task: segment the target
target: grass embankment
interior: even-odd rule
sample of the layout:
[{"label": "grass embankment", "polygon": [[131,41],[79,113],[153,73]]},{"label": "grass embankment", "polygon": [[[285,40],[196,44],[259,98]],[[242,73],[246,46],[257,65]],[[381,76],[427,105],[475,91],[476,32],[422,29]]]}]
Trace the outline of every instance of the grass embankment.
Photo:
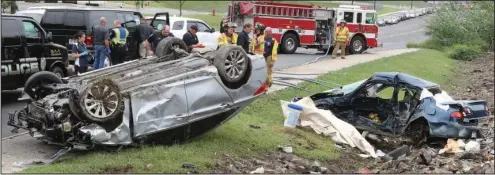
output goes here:
[{"label": "grass embankment", "polygon": [[[194,163],[199,173],[209,173],[213,166],[214,159],[219,159],[225,154],[240,158],[261,155],[276,151],[279,145],[291,145],[294,149],[294,153],[303,157],[325,161],[338,158],[339,154],[334,148],[331,139],[316,135],[311,131],[284,128],[279,100],[290,100],[294,97],[311,95],[310,93],[291,88],[289,88],[260,98],[244,109],[240,114],[224,125],[201,137],[186,144],[167,146],[146,146],[139,148],[132,148],[124,149],[117,153],[112,153],[97,151],[75,157],[63,157],[60,162],[50,165],[29,168],[23,172],[28,173],[100,173],[103,168],[131,166],[133,173],[186,173],[187,169],[182,169],[181,165],[185,162]],[[421,77],[427,80],[444,84],[448,81],[446,77],[450,74],[455,62],[454,60],[448,59],[444,53],[432,50],[422,50],[417,52],[405,54],[358,65],[320,76],[319,79],[343,84],[348,84],[369,77],[373,72],[384,71],[398,71]],[[314,92],[319,92],[329,89],[323,86],[309,83],[301,83],[302,86],[307,88]],[[310,140],[315,149],[311,150],[304,148],[305,144],[301,146],[295,143],[306,143]],[[261,129],[253,129],[248,125],[256,125]],[[295,137],[294,132],[304,137]],[[152,164],[151,168],[146,168],[147,164]]]},{"label": "grass embankment", "polygon": [[379,10],[375,13],[377,13],[377,15],[380,15],[390,13],[400,11],[400,9],[389,7],[383,7],[383,8]]}]

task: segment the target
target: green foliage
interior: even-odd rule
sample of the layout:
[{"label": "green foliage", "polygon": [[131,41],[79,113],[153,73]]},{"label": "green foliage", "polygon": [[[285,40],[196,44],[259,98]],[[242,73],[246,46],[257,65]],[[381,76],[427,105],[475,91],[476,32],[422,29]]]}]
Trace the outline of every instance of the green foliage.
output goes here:
[{"label": "green foliage", "polygon": [[433,40],[436,40],[443,46],[449,47],[457,44],[474,45],[483,50],[487,50],[492,43],[492,39],[494,38],[494,5],[493,1],[470,1],[472,4],[472,8],[466,8],[458,3],[450,3],[443,6],[436,12],[428,22],[426,28],[426,33],[430,35]]},{"label": "green foliage", "polygon": [[470,61],[477,56],[482,53],[482,52],[479,46],[473,45],[455,44],[449,52],[449,57],[456,60]]},{"label": "green foliage", "polygon": [[429,39],[422,42],[417,43],[415,42],[408,42],[406,46],[408,47],[406,48],[418,48],[431,49],[441,51],[445,50],[444,49],[442,46],[442,44],[437,40],[431,39]]}]

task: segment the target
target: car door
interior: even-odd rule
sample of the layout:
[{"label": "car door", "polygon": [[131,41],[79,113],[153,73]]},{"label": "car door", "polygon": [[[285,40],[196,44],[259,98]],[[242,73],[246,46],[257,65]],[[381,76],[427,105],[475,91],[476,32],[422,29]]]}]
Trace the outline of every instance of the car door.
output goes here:
[{"label": "car door", "polygon": [[203,22],[200,21],[196,21],[196,24],[198,28],[198,32],[197,34],[199,42],[203,44],[207,48],[212,49],[216,49],[218,45],[217,40],[218,36],[208,25]]},{"label": "car door", "polygon": [[44,33],[42,29],[35,22],[31,20],[24,19],[20,21],[21,23],[21,29],[23,36],[21,40],[27,52],[25,52],[25,58],[20,59],[20,70],[25,80],[31,75],[35,73],[40,71],[39,62],[39,58],[41,58],[44,52],[43,44],[44,38]]},{"label": "car door", "polygon": [[1,58],[2,80],[2,90],[15,89],[24,85],[23,77],[20,73],[19,69],[20,63],[20,59],[24,57],[24,48],[21,43],[21,28],[15,19],[6,19],[2,18],[1,32],[2,38],[2,43],[1,47],[2,49]]},{"label": "car door", "polygon": [[[164,25],[162,24],[170,25],[170,21],[169,14],[168,12],[164,12],[162,13],[156,13],[152,20],[151,21],[150,26],[155,27],[159,25],[157,24],[161,24]],[[166,19],[165,20],[165,21],[162,20]]]}]

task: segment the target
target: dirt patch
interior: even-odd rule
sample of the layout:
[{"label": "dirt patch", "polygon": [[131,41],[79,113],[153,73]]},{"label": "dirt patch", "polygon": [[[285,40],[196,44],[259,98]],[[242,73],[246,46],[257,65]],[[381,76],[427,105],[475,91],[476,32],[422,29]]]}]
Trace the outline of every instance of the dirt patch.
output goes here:
[{"label": "dirt patch", "polygon": [[100,174],[110,174],[127,173],[131,173],[134,167],[132,165],[128,164],[125,166],[106,166],[99,171]]}]

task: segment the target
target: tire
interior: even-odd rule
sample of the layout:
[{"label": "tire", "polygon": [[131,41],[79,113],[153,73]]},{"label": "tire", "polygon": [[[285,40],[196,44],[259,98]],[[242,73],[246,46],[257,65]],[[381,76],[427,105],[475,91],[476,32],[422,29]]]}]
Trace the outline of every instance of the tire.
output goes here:
[{"label": "tire", "polygon": [[297,36],[292,33],[288,33],[284,35],[282,39],[282,48],[281,48],[283,53],[287,54],[291,54],[295,52],[296,51],[299,44],[299,42]]},{"label": "tire", "polygon": [[364,38],[360,36],[356,36],[352,38],[349,48],[349,53],[352,54],[360,54],[366,50],[366,44]]},{"label": "tire", "polygon": [[48,71],[42,71],[34,74],[29,77],[25,84],[24,89],[23,91],[31,97],[29,98],[35,99],[33,100],[38,100],[43,98],[51,93],[49,90],[40,88],[41,83],[55,83],[59,84],[63,82],[62,81],[55,73]]},{"label": "tire", "polygon": [[56,66],[53,68],[52,69],[51,73],[52,72],[61,78],[65,77],[64,71],[61,67],[57,66]]},{"label": "tire", "polygon": [[184,41],[178,38],[174,37],[168,37],[166,38],[161,40],[157,46],[156,49],[156,55],[159,57],[165,56],[173,53],[173,48],[175,47],[179,47],[179,48],[187,51],[188,49]]},{"label": "tire", "polygon": [[[239,83],[243,84],[242,80],[244,80],[245,76],[249,76],[248,74],[250,62],[251,61],[247,54],[241,47],[233,45],[228,45],[220,48],[216,53],[217,57],[214,60],[214,64],[217,69],[220,76],[225,82],[238,84]],[[237,63],[228,63],[233,61]],[[230,68],[227,66],[231,66]]]},{"label": "tire", "polygon": [[[81,94],[79,98],[79,107],[84,118],[90,121],[104,123],[113,121],[121,118],[124,110],[124,102],[118,86],[112,80],[106,79],[102,79],[92,84],[85,89]],[[98,91],[101,92],[103,93],[98,93]]]},{"label": "tire", "polygon": [[426,139],[429,137],[429,127],[427,122],[423,119],[419,119],[415,121],[414,121],[410,124],[406,130],[406,136],[407,136],[415,143],[420,143],[427,140]]}]

